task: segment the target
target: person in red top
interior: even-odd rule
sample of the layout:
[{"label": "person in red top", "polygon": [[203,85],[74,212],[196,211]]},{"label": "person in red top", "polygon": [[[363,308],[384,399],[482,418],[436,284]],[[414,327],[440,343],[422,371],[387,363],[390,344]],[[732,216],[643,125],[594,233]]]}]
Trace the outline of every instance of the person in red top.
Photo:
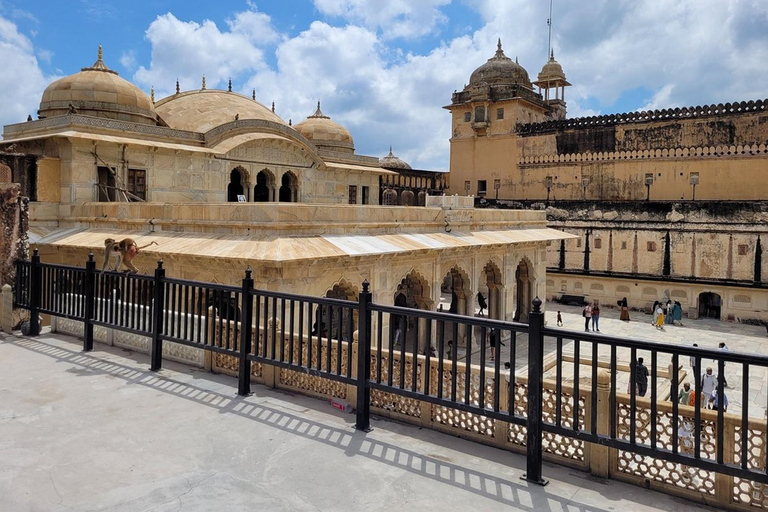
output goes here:
[{"label": "person in red top", "polygon": [[599,306],[598,301],[595,301],[592,307],[592,314],[591,318],[592,324],[592,330],[596,332],[600,332],[599,329],[599,324],[600,310]]}]

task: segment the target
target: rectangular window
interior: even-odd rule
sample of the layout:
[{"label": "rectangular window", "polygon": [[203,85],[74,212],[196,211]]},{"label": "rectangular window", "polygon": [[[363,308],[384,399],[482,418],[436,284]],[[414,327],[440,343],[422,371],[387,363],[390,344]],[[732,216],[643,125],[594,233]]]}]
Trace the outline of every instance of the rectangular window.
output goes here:
[{"label": "rectangular window", "polygon": [[362,189],[361,194],[362,192],[361,204],[369,204],[369,187],[367,186],[362,186]]},{"label": "rectangular window", "polygon": [[581,248],[582,246],[582,241],[580,238],[576,240],[576,246],[577,248]]},{"label": "rectangular window", "polygon": [[621,248],[622,250],[626,250],[627,248],[627,243],[626,241],[622,241],[621,244]]},{"label": "rectangular window", "polygon": [[647,251],[650,252],[654,252],[657,250],[657,246],[655,241],[648,241],[647,244]]},{"label": "rectangular window", "polygon": [[597,249],[601,249],[602,245],[602,239],[598,238],[595,238],[594,241],[594,248]]},{"label": "rectangular window", "polygon": [[465,112],[464,115],[464,122],[470,122],[471,120],[471,112]]},{"label": "rectangular window", "polygon": [[469,181],[465,181],[465,191],[467,195],[468,195],[471,189],[471,182]]},{"label": "rectangular window", "polygon": [[357,204],[357,186],[355,185],[349,185],[349,197],[348,204]]},{"label": "rectangular window", "polygon": [[504,109],[502,108],[498,108],[496,113],[497,115],[497,120],[503,120],[504,118]]},{"label": "rectangular window", "polygon": [[744,244],[740,244],[739,246],[738,244],[738,253],[740,256],[744,256],[747,255],[748,251],[748,245]]},{"label": "rectangular window", "polygon": [[485,107],[483,106],[477,106],[479,107],[475,107],[474,113],[475,113],[474,121],[477,122],[485,122]]},{"label": "rectangular window", "polygon": [[[132,169],[128,169],[127,182],[127,191],[142,200],[146,201],[146,170]],[[129,196],[130,201],[136,201],[136,198]]]},{"label": "rectangular window", "polygon": [[485,180],[478,180],[478,184],[477,191],[478,196],[485,196],[487,192],[487,181]]},{"label": "rectangular window", "polygon": [[114,171],[110,168],[105,166],[97,166],[98,182],[98,202],[113,202],[116,198],[116,193],[115,184],[116,184]]}]

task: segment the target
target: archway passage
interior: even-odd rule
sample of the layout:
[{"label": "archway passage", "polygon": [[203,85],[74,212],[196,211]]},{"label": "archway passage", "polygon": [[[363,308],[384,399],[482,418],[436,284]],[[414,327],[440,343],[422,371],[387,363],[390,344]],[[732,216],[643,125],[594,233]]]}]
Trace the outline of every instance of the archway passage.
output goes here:
[{"label": "archway passage", "polygon": [[243,178],[242,173],[237,169],[233,169],[230,174],[230,181],[227,190],[227,202],[238,202],[239,200],[238,196],[244,196]]},{"label": "archway passage", "polygon": [[699,317],[713,318],[720,319],[721,317],[721,312],[722,300],[719,294],[711,292],[704,292],[699,295],[699,302],[698,306],[699,312]]},{"label": "archway passage", "polygon": [[261,170],[256,177],[256,183],[254,187],[254,193],[253,198],[254,202],[270,202],[270,191],[271,177],[266,170]]},{"label": "archway passage", "polygon": [[516,283],[517,287],[516,302],[516,308],[514,317],[514,321],[523,322],[528,322],[532,303],[532,270],[527,260],[523,259],[519,264],[516,270]]},{"label": "archway passage", "polygon": [[279,202],[297,202],[297,197],[298,181],[295,175],[291,172],[286,172],[281,179],[281,186],[279,190]]}]

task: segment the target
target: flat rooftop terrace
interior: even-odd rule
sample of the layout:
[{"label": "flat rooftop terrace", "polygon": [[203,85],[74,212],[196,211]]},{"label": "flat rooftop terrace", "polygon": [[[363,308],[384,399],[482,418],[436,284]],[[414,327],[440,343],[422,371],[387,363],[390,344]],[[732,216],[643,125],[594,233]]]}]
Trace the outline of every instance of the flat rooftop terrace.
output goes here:
[{"label": "flat rooftop terrace", "polygon": [[94,352],[82,353],[78,339],[45,332],[37,339],[0,333],[0,490],[3,511],[24,511],[311,510],[421,510],[498,510],[595,512],[620,511],[691,511],[714,510],[692,502],[610,480],[597,479],[572,469],[545,463],[543,472],[551,484],[543,488],[521,480],[526,457],[424,429],[374,417],[372,433],[354,430],[354,416],[332,408],[327,402],[254,385],[252,397],[238,398],[236,379],[169,362],[158,372],[150,372],[148,356],[99,344]]}]

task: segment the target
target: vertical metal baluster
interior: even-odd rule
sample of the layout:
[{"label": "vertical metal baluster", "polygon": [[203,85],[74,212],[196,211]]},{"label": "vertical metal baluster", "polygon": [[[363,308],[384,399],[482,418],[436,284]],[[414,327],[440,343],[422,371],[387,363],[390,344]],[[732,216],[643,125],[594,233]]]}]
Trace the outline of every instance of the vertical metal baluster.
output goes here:
[{"label": "vertical metal baluster", "polygon": [[591,399],[590,415],[591,435],[597,436],[597,407],[598,395],[597,391],[598,373],[599,351],[599,346],[597,342],[593,340],[592,345],[591,386],[590,401]]},{"label": "vertical metal baluster", "polygon": [[749,433],[749,363],[743,363],[742,366],[743,370],[742,385],[742,407],[741,430],[741,467],[745,470],[749,468],[748,450],[749,444],[748,431]]},{"label": "vertical metal baluster", "polygon": [[[652,350],[651,355],[651,394],[650,398],[651,406],[651,422],[650,426],[651,430],[651,448],[655,451],[657,443],[657,417],[658,413],[656,399],[657,401],[657,375],[658,371],[657,367],[658,363],[658,353],[656,350]],[[675,397],[670,397],[674,401]]]},{"label": "vertical metal baluster", "polygon": [[[391,387],[393,382],[394,356],[394,336],[395,334],[391,328],[389,333],[388,356],[388,360],[387,362],[388,366],[387,385]],[[390,322],[391,326],[396,328],[395,322]],[[390,320],[391,320],[393,314],[390,314]]]},{"label": "vertical metal baluster", "polygon": [[285,359],[285,298],[281,298],[281,309],[280,313],[281,319],[281,324],[280,348],[280,354],[279,361],[284,363]]},{"label": "vertical metal baluster", "polygon": [[503,336],[503,332],[501,328],[497,328],[496,334],[498,342],[497,346],[496,344],[496,340],[492,339],[489,341],[496,346],[495,355],[493,367],[494,390],[493,407],[494,412],[499,412],[500,408],[500,393],[501,389],[500,376],[501,378],[500,369],[500,364],[502,357],[501,341]]},{"label": "vertical metal baluster", "polygon": [[255,316],[253,324],[255,333],[254,334],[254,339],[252,349],[252,353],[258,356],[261,354],[261,346],[265,344],[264,342],[266,333],[261,329],[261,295],[255,292],[254,293],[254,310]]},{"label": "vertical metal baluster", "polygon": [[271,338],[271,359],[276,361],[277,333],[277,297],[272,296],[272,314],[271,321],[272,319]]},{"label": "vertical metal baluster", "polygon": [[402,338],[400,341],[399,360],[400,364],[399,379],[399,388],[404,390],[405,384],[405,375],[406,361],[405,350],[406,342],[408,335],[408,318],[406,315],[403,332]]},{"label": "vertical metal baluster", "polygon": [[437,397],[441,399],[443,398],[444,368],[445,335],[445,324],[444,320],[439,320],[437,325],[438,327],[438,357],[437,390]]},{"label": "vertical metal baluster", "polygon": [[432,327],[433,319],[427,317],[426,322],[426,341],[424,358],[425,356],[424,379],[424,387],[421,392],[426,395],[430,395],[431,383],[431,367],[432,335],[433,329]]},{"label": "vertical metal baluster", "polygon": [[[349,307],[345,308],[348,312],[347,339],[346,345],[347,359],[347,364],[346,377],[352,377],[352,371],[353,361],[352,357],[354,337],[354,320],[355,308]],[[370,375],[366,377],[370,379]]]},{"label": "vertical metal baluster", "polygon": [[457,367],[458,337],[458,321],[453,321],[453,339],[451,347],[451,359],[452,363],[451,374],[451,401],[455,403],[457,395]]},{"label": "vertical metal baluster", "polygon": [[677,353],[673,353],[671,361],[672,363],[671,389],[672,407],[672,453],[677,455],[678,451],[679,408],[678,397],[679,367],[679,361]]},{"label": "vertical metal baluster", "polygon": [[609,407],[610,415],[610,435],[611,439],[615,439],[617,435],[617,414],[616,379],[618,371],[617,364],[617,348],[615,344],[611,344],[610,351],[610,372],[611,384],[609,401],[610,403]]},{"label": "vertical metal baluster", "polygon": [[701,403],[702,399],[701,392],[701,357],[697,355],[695,356],[695,362],[696,370],[694,371],[695,377],[695,387],[696,393],[694,417],[694,458],[698,459],[700,458],[701,426]]},{"label": "vertical metal baluster", "polygon": [[[330,338],[330,325],[329,325],[331,318],[331,314],[330,307],[321,303],[321,319],[327,319],[327,322],[320,324],[325,327],[326,338]],[[323,347],[323,343],[322,328],[318,329],[317,358],[317,369],[322,371],[323,365],[323,352],[322,354]]]},{"label": "vertical metal baluster", "polygon": [[288,363],[292,365],[294,361],[294,332],[295,325],[294,321],[295,309],[295,299],[290,299],[289,304],[290,304],[289,319],[289,336],[288,359]]},{"label": "vertical metal baluster", "polygon": [[383,312],[379,311],[377,314],[377,342],[376,346],[377,350],[377,369],[376,382],[381,384],[381,374],[383,346]]},{"label": "vertical metal baluster", "polygon": [[191,320],[190,315],[189,317],[190,291],[191,285],[185,283],[184,288],[183,321],[184,329],[184,339],[191,342],[189,335],[189,327]]},{"label": "vertical metal baluster", "polygon": [[580,423],[579,419],[580,407],[579,399],[580,391],[580,349],[581,339],[574,339],[574,359],[573,363],[574,365],[573,392],[572,401],[573,399],[572,418],[572,429],[577,432],[580,428]]},{"label": "vertical metal baluster", "polygon": [[480,372],[479,376],[478,405],[485,410],[486,406],[485,394],[486,388],[485,384],[486,378],[486,345],[488,341],[487,336],[488,332],[486,326],[481,326],[480,335],[478,342],[480,347],[480,361],[479,368]]},{"label": "vertical metal baluster", "polygon": [[466,335],[467,339],[465,355],[465,370],[464,393],[464,403],[468,405],[471,403],[471,388],[472,378],[471,374],[472,356],[472,345],[473,325],[470,324],[466,324]]},{"label": "vertical metal baluster", "polygon": [[412,346],[411,357],[411,391],[416,392],[418,382],[417,373],[419,363],[418,362],[419,329],[420,317],[415,315],[416,324],[415,331],[414,341]]},{"label": "vertical metal baluster", "polygon": [[515,398],[516,386],[516,374],[515,369],[516,367],[517,331],[510,330],[510,352],[509,359],[510,369],[509,398],[509,414],[514,416],[516,396]]},{"label": "vertical metal baluster", "polygon": [[[718,373],[717,384],[717,395],[718,401],[717,405],[716,436],[716,460],[718,464],[723,464],[724,458],[724,382],[721,376],[724,376],[725,361],[721,358],[717,358]],[[742,439],[746,438],[747,432],[743,432]],[[744,408],[748,407],[748,403],[743,403]]]},{"label": "vertical metal baluster", "polygon": [[201,315],[203,315],[205,319],[204,324],[204,346],[213,346],[215,337],[214,335],[214,339],[210,339],[211,331],[215,328],[210,317],[210,305],[212,301],[209,287],[204,287],[204,300],[201,306]]},{"label": "vertical metal baluster", "polygon": [[[306,306],[304,301],[299,301],[299,305],[298,332],[298,342],[299,344],[297,356],[297,363],[299,367],[303,367],[303,359],[304,341],[303,337],[304,331],[303,332],[304,322],[304,311]],[[311,318],[311,312],[308,316]]]},{"label": "vertical metal baluster", "polygon": [[557,374],[556,385],[556,394],[555,398],[556,402],[555,413],[555,425],[562,428],[562,385],[564,378],[562,371],[563,345],[563,339],[559,335],[556,340],[556,370]]},{"label": "vertical metal baluster", "polygon": [[636,384],[637,380],[636,369],[637,365],[636,348],[631,348],[630,367],[630,427],[629,431],[630,439],[630,443],[634,445],[636,442],[636,420],[637,416],[636,397]]},{"label": "vertical metal baluster", "polygon": [[342,306],[336,306],[337,318],[336,343],[336,374],[341,376],[342,372],[342,364],[343,354],[342,350],[343,326],[343,311]]},{"label": "vertical metal baluster", "polygon": [[[306,365],[308,368],[312,368],[313,349],[312,318],[313,317],[312,313],[313,303],[309,302],[309,306],[307,322],[308,331],[307,359]],[[321,316],[322,312],[319,305],[315,310],[315,317],[317,320],[317,328],[319,334],[320,326],[320,322]]]}]

